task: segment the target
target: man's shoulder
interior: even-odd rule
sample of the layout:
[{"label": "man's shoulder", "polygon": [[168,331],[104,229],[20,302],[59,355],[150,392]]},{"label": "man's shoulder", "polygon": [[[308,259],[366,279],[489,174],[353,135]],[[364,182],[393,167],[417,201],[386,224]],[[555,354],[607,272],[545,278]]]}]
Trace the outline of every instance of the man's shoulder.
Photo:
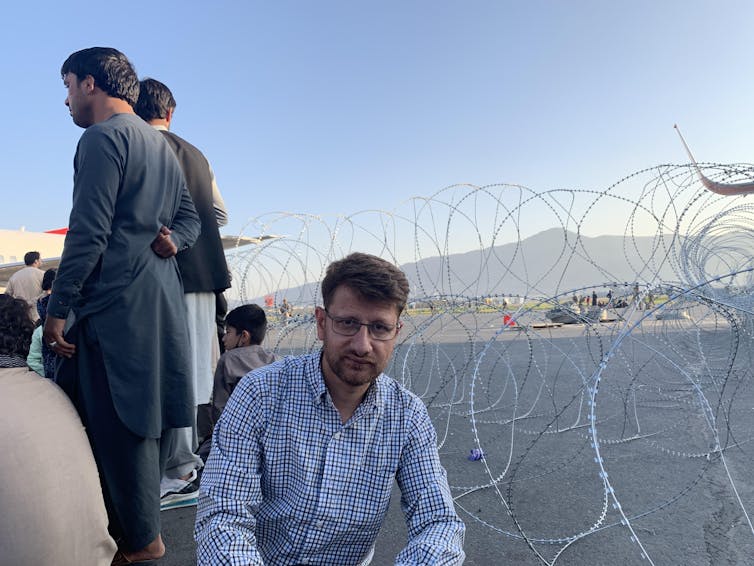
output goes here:
[{"label": "man's shoulder", "polygon": [[416,394],[409,390],[395,379],[382,373],[377,379],[377,384],[385,404],[387,410],[400,411],[408,411],[412,413],[426,411],[424,403]]},{"label": "man's shoulder", "polygon": [[267,394],[287,388],[291,384],[299,385],[305,383],[305,376],[311,373],[313,360],[310,354],[294,356],[286,356],[275,361],[252,370],[245,375],[238,386],[244,385],[254,389],[261,390]]},{"label": "man's shoulder", "polygon": [[252,404],[263,413],[274,410],[281,399],[293,396],[297,398],[302,395],[302,388],[306,388],[306,381],[304,377],[307,371],[307,356],[287,356],[271,364],[250,371],[241,378],[234,391],[231,401],[235,398],[241,405],[247,406]]},{"label": "man's shoulder", "polygon": [[136,138],[164,143],[161,136],[150,126],[135,114],[118,113],[105,120],[92,125],[86,128],[79,141],[79,147],[86,146],[92,144],[98,145],[109,141],[117,146],[127,141],[131,142]]},{"label": "man's shoulder", "polygon": [[[270,381],[271,383],[275,383],[274,378],[304,375],[309,371],[308,367],[311,362],[311,357],[308,353],[304,355],[291,355],[276,359],[272,362],[256,369],[252,371],[249,375],[257,376],[257,379]],[[244,351],[238,354],[246,354]]]},{"label": "man's shoulder", "polygon": [[247,346],[243,347],[234,348],[223,353],[218,362],[220,364],[227,368],[238,368],[247,372],[272,363],[277,360],[275,354],[269,352],[260,346]]},{"label": "man's shoulder", "polygon": [[168,130],[160,130],[161,134],[167,139],[184,150],[194,154],[200,157],[204,160],[207,161],[206,157],[201,150],[191,143],[184,138]]},{"label": "man's shoulder", "polygon": [[9,277],[9,281],[16,281],[20,279],[27,279],[25,278],[34,279],[38,278],[41,280],[44,276],[44,271],[32,266],[25,266]]}]

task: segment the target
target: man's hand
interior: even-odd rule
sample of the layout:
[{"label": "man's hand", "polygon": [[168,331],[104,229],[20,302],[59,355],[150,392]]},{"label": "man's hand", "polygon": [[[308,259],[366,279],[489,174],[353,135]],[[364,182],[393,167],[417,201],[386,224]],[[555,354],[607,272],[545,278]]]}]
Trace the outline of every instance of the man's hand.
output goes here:
[{"label": "man's hand", "polygon": [[168,258],[176,255],[178,251],[177,247],[173,242],[170,236],[171,232],[169,228],[162,226],[157,236],[151,245],[151,247],[155,254],[163,258]]},{"label": "man's hand", "polygon": [[65,323],[65,319],[57,318],[47,315],[43,331],[43,340],[51,350],[57,354],[67,358],[71,358],[75,354],[76,346],[65,341],[63,334]]}]

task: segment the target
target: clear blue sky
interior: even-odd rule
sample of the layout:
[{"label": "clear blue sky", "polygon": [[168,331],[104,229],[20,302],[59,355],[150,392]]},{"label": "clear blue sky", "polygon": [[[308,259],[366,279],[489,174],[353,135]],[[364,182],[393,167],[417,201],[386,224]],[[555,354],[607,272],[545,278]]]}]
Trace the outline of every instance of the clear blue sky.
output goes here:
[{"label": "clear blue sky", "polygon": [[684,163],[686,159],[672,126],[677,121],[700,162],[754,162],[753,2],[697,0],[432,2],[428,1],[277,1],[49,2],[7,2],[3,7],[3,133],[0,143],[3,194],[0,227],[44,230],[67,225],[72,185],[72,160],[81,130],[73,124],[63,102],[65,94],[59,72],[62,61],[75,50],[96,45],[117,47],[132,60],[140,76],[160,79],[171,88],[178,102],[172,130],[200,147],[212,163],[232,219],[224,233],[235,233],[253,216],[280,210],[326,215],[372,209],[392,210],[409,197],[430,195],[452,183],[517,183],[539,190],[558,188],[602,189],[635,170],[663,163]]}]

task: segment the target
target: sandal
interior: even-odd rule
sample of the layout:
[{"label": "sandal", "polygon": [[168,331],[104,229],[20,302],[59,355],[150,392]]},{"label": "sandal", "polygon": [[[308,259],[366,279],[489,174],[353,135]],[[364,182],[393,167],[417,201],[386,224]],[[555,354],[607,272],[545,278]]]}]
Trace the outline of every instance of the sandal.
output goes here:
[{"label": "sandal", "polygon": [[132,561],[128,559],[125,555],[122,550],[118,549],[111,563],[111,566],[126,566],[131,565],[136,566],[153,564],[156,560],[136,561]]}]

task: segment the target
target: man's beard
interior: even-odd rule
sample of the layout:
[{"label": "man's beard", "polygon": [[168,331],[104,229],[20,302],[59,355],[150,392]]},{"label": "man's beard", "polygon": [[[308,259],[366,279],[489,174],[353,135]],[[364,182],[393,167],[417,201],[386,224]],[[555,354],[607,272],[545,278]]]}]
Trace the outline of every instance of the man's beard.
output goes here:
[{"label": "man's beard", "polygon": [[[374,360],[368,357],[360,357],[352,353],[347,353],[343,355],[331,355],[325,346],[323,353],[323,357],[326,361],[331,371],[343,382],[351,386],[361,386],[370,384],[381,374],[384,369],[376,366]],[[363,363],[353,363],[357,361],[365,362]]]}]

